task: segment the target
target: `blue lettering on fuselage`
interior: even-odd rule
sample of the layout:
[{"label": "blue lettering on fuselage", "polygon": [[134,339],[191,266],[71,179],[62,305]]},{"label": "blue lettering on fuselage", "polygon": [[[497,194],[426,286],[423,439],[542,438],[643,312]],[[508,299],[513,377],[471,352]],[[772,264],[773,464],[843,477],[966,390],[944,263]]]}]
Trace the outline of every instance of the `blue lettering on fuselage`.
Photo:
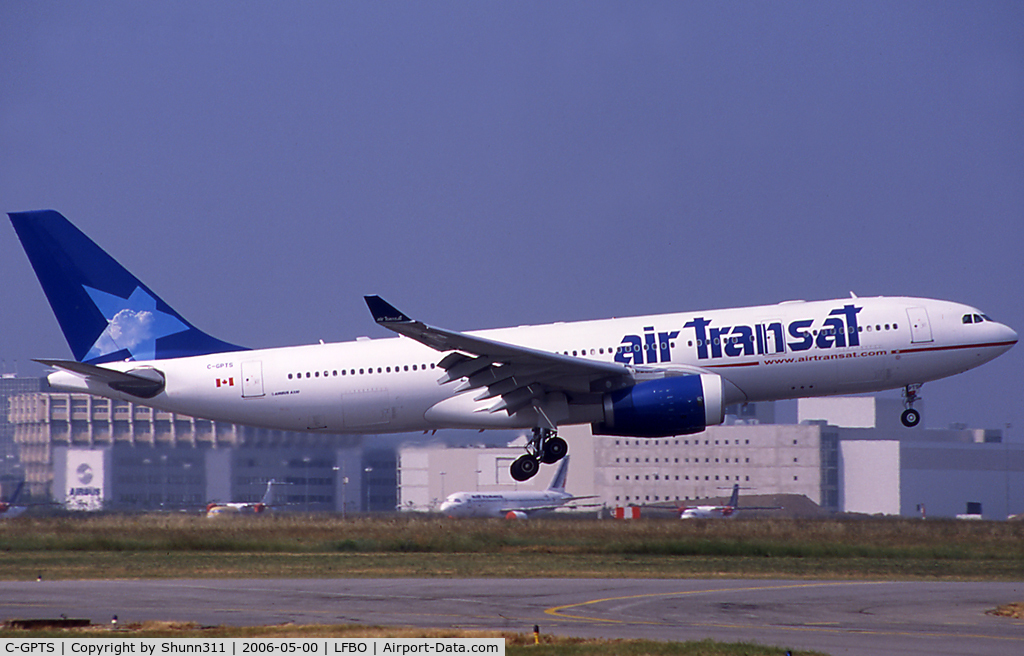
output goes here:
[{"label": "blue lettering on fuselage", "polygon": [[620,342],[621,346],[617,348],[614,360],[624,364],[650,364],[660,362],[664,363],[671,362],[671,350],[673,346],[672,340],[679,336],[679,331],[672,331],[656,333],[654,326],[644,327],[644,335],[625,335]]},{"label": "blue lettering on fuselage", "polygon": [[[851,304],[831,311],[818,330],[814,330],[815,320],[801,319],[787,323],[773,321],[751,325],[715,326],[712,319],[697,317],[685,323],[682,328],[693,328],[697,360],[720,358],[777,354],[789,351],[805,351],[815,347],[819,349],[843,348],[860,345],[857,315],[862,309]],[[644,327],[642,335],[624,335],[614,357],[616,362],[628,365],[667,363],[672,361],[673,340],[679,335],[679,331],[657,332],[653,326]]]}]

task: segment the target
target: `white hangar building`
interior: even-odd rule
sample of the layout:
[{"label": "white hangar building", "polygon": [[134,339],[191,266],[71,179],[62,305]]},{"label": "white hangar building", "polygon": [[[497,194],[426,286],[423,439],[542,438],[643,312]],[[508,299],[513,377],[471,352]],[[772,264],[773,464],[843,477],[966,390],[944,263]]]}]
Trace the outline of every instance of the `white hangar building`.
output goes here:
[{"label": "white hangar building", "polygon": [[901,406],[900,402],[867,397],[810,399],[801,401],[798,407],[799,421],[824,421],[839,426],[839,450],[841,509],[846,512],[910,516],[922,515],[947,517],[968,514],[968,504],[986,519],[1002,519],[1024,512],[1024,444],[1004,442],[1002,430],[968,429],[963,427],[940,430],[902,427],[897,419]]}]

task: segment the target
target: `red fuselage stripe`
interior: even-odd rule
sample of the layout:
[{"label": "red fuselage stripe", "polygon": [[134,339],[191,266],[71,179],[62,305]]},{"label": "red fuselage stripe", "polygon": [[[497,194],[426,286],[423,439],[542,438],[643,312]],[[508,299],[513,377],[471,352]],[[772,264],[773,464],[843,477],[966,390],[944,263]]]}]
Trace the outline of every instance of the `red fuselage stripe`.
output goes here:
[{"label": "red fuselage stripe", "polygon": [[945,346],[925,347],[905,349],[894,350],[893,354],[901,354],[923,352],[931,352],[949,350],[958,350],[962,349],[1006,347],[1012,346],[1016,344],[1017,340],[1003,342],[976,344],[969,344],[950,346]]}]

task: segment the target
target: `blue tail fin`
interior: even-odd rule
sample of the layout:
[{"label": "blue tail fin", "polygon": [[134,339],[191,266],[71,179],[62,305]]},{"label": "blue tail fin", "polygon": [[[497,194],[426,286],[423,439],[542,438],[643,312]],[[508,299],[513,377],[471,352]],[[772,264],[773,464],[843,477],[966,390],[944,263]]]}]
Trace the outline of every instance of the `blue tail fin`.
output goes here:
[{"label": "blue tail fin", "polygon": [[564,491],[565,489],[567,478],[567,471],[569,459],[568,454],[562,459],[550,484],[548,490],[555,491]]},{"label": "blue tail fin", "polygon": [[728,504],[727,505],[734,508],[739,506],[739,491],[740,487],[739,484],[735,484],[733,487],[732,493]]},{"label": "blue tail fin", "polygon": [[15,505],[19,498],[22,490],[25,484],[25,480],[19,481],[19,483],[11,497],[7,502],[8,505]]},{"label": "blue tail fin", "polygon": [[214,338],[194,327],[59,213],[52,210],[9,213],[12,222],[76,360],[93,364],[123,360],[153,360],[242,350],[246,349]]},{"label": "blue tail fin", "polygon": [[272,479],[268,481],[268,482],[266,491],[260,502],[261,504],[268,505],[272,505],[274,496],[273,490],[273,486],[276,484],[276,480]]}]

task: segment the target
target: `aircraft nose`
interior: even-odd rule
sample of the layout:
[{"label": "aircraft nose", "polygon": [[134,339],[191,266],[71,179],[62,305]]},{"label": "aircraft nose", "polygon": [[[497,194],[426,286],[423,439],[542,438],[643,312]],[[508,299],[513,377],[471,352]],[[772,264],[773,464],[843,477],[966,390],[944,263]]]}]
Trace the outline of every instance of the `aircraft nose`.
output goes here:
[{"label": "aircraft nose", "polygon": [[1000,336],[1000,342],[1005,342],[1007,350],[1018,342],[1018,333],[1005,324],[999,324]]},{"label": "aircraft nose", "polygon": [[1011,349],[1018,342],[1018,333],[1005,324],[997,323],[990,329],[994,332],[991,334],[992,340],[990,343],[994,350],[995,356],[1001,355]]}]

